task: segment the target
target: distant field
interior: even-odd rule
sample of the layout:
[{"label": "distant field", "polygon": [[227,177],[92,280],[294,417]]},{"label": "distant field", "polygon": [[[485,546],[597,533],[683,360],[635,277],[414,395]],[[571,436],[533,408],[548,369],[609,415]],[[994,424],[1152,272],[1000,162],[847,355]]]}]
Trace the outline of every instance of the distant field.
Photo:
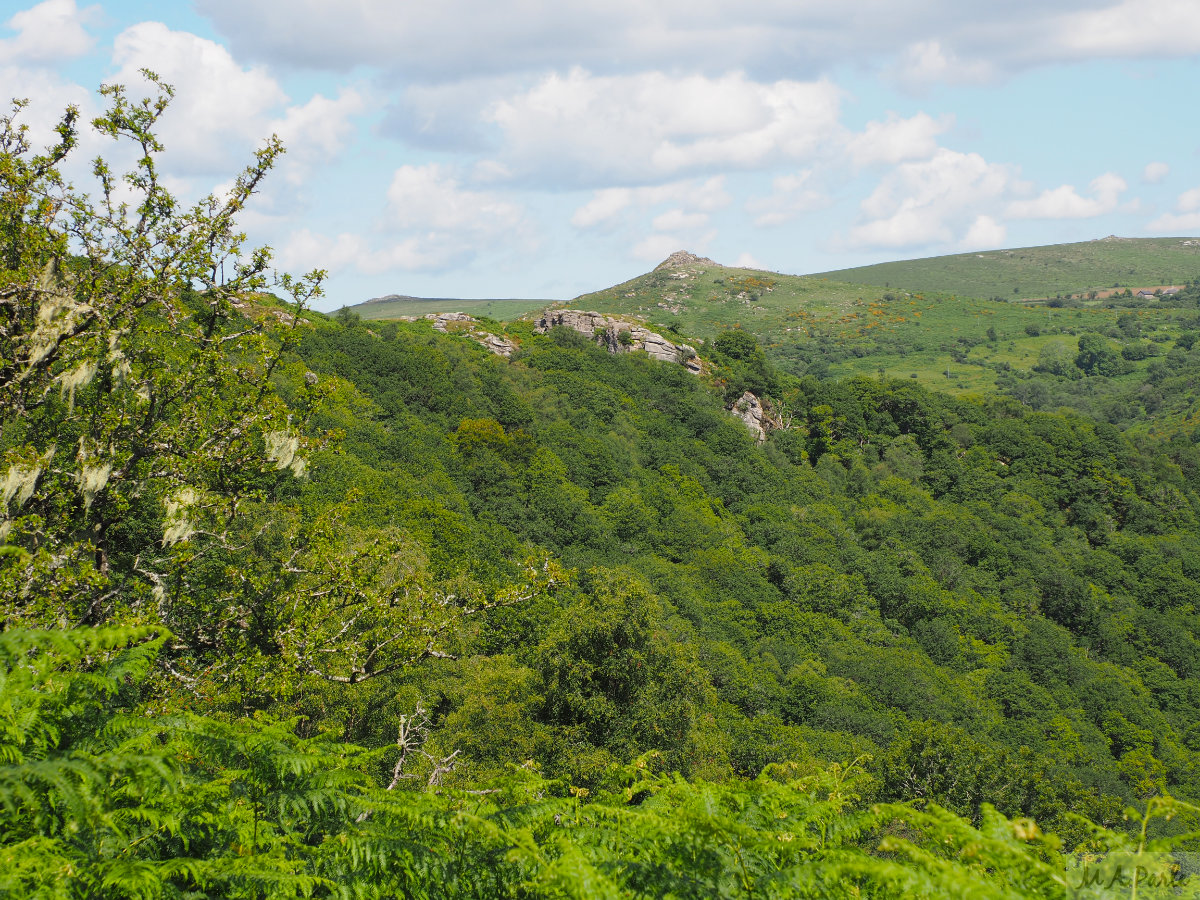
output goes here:
[{"label": "distant field", "polygon": [[[850,283],[817,276],[790,276],[756,270],[727,268],[710,262],[658,269],[611,288],[577,297],[569,305],[575,308],[639,317],[660,331],[676,331],[684,337],[708,339],[728,328],[741,327],[756,334],[769,352],[791,371],[803,371],[819,353],[829,359],[828,375],[835,377],[861,375],[909,378],[950,393],[987,393],[996,390],[996,380],[1007,368],[1030,371],[1045,344],[1059,340],[1074,349],[1080,332],[1109,330],[1127,309],[1111,309],[1100,303],[1076,302],[1060,309],[1037,303],[998,302],[965,292],[923,291],[892,282],[890,286]],[[1166,342],[1178,333],[1172,310],[1151,304],[1135,310],[1147,339],[1157,333]],[[1036,249],[1029,257],[1059,258],[1084,244]]]},{"label": "distant field", "polygon": [[1182,283],[1200,278],[1200,238],[1174,238],[1142,239],[1109,238],[1079,243],[973,253],[885,263],[828,272],[813,276],[910,291],[937,292],[982,298],[999,297],[1004,299],[1045,298],[1111,288],[1115,286],[1135,288]]},{"label": "distant field", "polygon": [[478,317],[486,317],[501,321],[508,321],[516,319],[527,313],[542,309],[555,301],[530,299],[473,299],[433,298],[405,298],[393,300],[375,300],[351,306],[351,310],[367,320],[382,320],[398,318],[404,316],[420,316],[432,313],[451,312],[462,312]]},{"label": "distant field", "polygon": [[683,334],[708,338],[725,329],[740,326],[761,336],[778,337],[803,326],[805,316],[831,322],[850,312],[858,301],[880,293],[874,286],[849,284],[813,277],[783,275],[751,269],[730,268],[714,265],[692,265],[676,270],[656,270],[616,286],[575,298],[569,305],[574,308],[642,317],[651,325],[676,328]]},{"label": "distant field", "polygon": [[[1017,303],[1010,300],[1101,291],[1117,283],[1137,287],[1200,280],[1200,240],[1176,239],[1110,240],[890,263],[811,276],[796,276],[728,267],[702,260],[666,265],[618,285],[574,298],[569,307],[639,318],[656,331],[704,341],[737,326],[756,334],[769,353],[787,370],[800,373],[822,360],[832,378],[859,375],[908,378],[950,393],[988,393],[996,390],[998,378],[1010,370],[1029,372],[1045,344],[1059,341],[1074,349],[1082,332],[1111,331],[1120,316],[1132,313],[1140,319],[1142,336],[1168,348],[1180,330],[1176,310],[1153,303],[1115,309],[1102,302],[1072,301],[1059,308],[1036,302]],[[507,322],[541,310],[552,301],[391,298],[352,306],[363,318],[374,320],[457,311]],[[1139,371],[1151,364],[1148,358],[1136,364]]]}]

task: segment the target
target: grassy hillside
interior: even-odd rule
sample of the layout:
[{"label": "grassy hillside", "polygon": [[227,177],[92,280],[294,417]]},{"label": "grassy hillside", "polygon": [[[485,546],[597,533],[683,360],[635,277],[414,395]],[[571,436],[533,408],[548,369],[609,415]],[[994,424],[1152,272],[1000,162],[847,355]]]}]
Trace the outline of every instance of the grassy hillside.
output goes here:
[{"label": "grassy hillside", "polygon": [[[934,290],[895,280],[887,287],[816,276],[794,276],[721,266],[713,261],[677,254],[652,271],[611,288],[577,297],[571,307],[638,316],[659,329],[705,340],[734,327],[756,334],[772,358],[792,373],[835,377],[876,376],[908,378],[949,394],[983,394],[1023,387],[1017,381],[1031,377],[1048,345],[1073,355],[1080,334],[1101,333],[1122,344],[1137,342],[1151,349],[1098,387],[1090,381],[1076,382],[1068,392],[1055,386],[1021,394],[1023,401],[1039,398],[1052,409],[1064,404],[1127,425],[1132,417],[1167,431],[1191,420],[1195,413],[1190,386],[1166,395],[1157,387],[1142,391],[1157,361],[1183,332],[1196,326],[1194,312],[1176,302],[1117,297],[1018,303]],[[1023,255],[1048,267],[1058,258],[1055,277],[1061,284],[1084,285],[1106,253],[1109,266],[1120,260],[1127,270],[1150,271],[1157,247],[1171,241],[1110,242],[1010,251],[1019,264]],[[896,266],[970,266],[965,257],[945,257],[934,260],[889,264]],[[1200,263],[1200,248],[1168,249],[1162,252]],[[1010,257],[995,253],[997,271]],[[1180,275],[1178,268],[1159,274]],[[1092,248],[1090,257],[1078,248]]]},{"label": "grassy hillside", "polygon": [[[468,333],[438,333],[429,321],[370,323],[355,315],[296,317],[319,292],[319,275],[268,283],[268,253],[242,254],[234,221],[279,150],[271,143],[221,201],[180,209],[155,178],[153,118],[170,91],[137,107],[117,91],[97,127],[144,149],[127,178],[134,209],[154,211],[153,235],[67,188],[57,162],[75,146],[72,115],[63,120],[59,156],[34,156],[0,116],[0,473],[0,898],[548,898],[657,897],[773,900],[1111,897],[1132,870],[1184,897],[1169,850],[1200,850],[1200,446],[1184,432],[1162,439],[1003,398],[950,397],[906,379],[797,377],[775,366],[749,331],[727,328],[702,347],[702,373],[637,352],[612,353],[574,329],[490,324],[518,345],[510,356],[490,352]],[[900,292],[838,308],[814,301],[792,347],[825,360],[866,346],[887,323],[969,321],[956,300]],[[1151,322],[1125,310],[1109,334],[1079,334],[1077,354],[1051,358],[1056,377],[1092,392],[1127,374]],[[1200,335],[1183,332],[1144,383],[1165,395],[1196,396]],[[728,306],[783,292],[767,275],[716,275]],[[762,397],[771,433],[752,436],[728,405],[750,389]],[[685,285],[711,262],[677,259],[651,276]],[[1169,302],[1194,321],[1200,284]],[[837,345],[826,318],[872,337]],[[291,297],[291,309],[260,293],[266,282]],[[224,259],[238,260],[230,280],[212,281]]]},{"label": "grassy hillside", "polygon": [[350,310],[366,320],[385,320],[411,316],[421,316],[432,313],[460,312],[501,321],[509,321],[545,307],[554,301],[531,299],[479,299],[425,298],[391,295],[351,306]]},{"label": "grassy hillside", "polygon": [[1144,239],[1110,237],[1079,243],[989,251],[892,262],[820,273],[817,277],[916,291],[935,291],[975,297],[1042,298],[1128,287],[1133,289],[1182,283],[1200,278],[1200,239],[1180,237]]},{"label": "grassy hillside", "polygon": [[784,275],[758,270],[726,267],[709,261],[677,254],[652,271],[618,285],[574,298],[569,307],[640,316],[653,325],[708,339],[726,328],[741,327],[767,337],[784,335],[810,317],[832,323],[851,313],[858,300],[876,293],[873,287],[819,278]]}]

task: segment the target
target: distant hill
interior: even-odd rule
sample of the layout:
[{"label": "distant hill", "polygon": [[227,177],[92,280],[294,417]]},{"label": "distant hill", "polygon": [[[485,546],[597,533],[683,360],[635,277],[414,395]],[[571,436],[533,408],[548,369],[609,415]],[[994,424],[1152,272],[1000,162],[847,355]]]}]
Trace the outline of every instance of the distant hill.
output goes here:
[{"label": "distant hill", "polygon": [[671,255],[649,272],[615,286],[576,297],[568,305],[573,308],[636,316],[685,334],[710,337],[726,328],[739,326],[761,335],[783,334],[798,314],[833,320],[847,313],[861,297],[879,293],[873,286],[831,281],[820,277],[787,275],[754,269],[727,267],[682,250]]},{"label": "distant hill", "polygon": [[[1200,239],[1115,239],[915,260],[802,276],[731,267],[683,251],[673,254],[649,272],[612,287],[579,296],[567,304],[573,308],[640,318],[661,334],[677,334],[692,343],[738,326],[756,335],[771,356],[788,371],[840,377],[859,375],[909,378],[950,393],[988,394],[1033,371],[1048,346],[1060,344],[1072,353],[1081,332],[1101,332],[1114,339],[1150,341],[1154,349],[1130,348],[1139,358],[1126,378],[1134,382],[1195,318],[1193,314],[1166,300],[1110,297],[1114,283],[1134,289],[1200,280]],[[1175,422],[1184,420],[1191,390],[1161,412]],[[1118,318],[1134,310],[1140,324],[1128,334],[1116,330]],[[1078,398],[1063,399],[1064,404],[1079,405]]]},{"label": "distant hill", "polygon": [[424,298],[395,294],[369,300],[348,308],[366,320],[379,320],[394,319],[407,316],[422,316],[429,313],[460,312],[491,318],[500,321],[513,320],[529,312],[541,309],[556,301],[544,299],[488,299]]},{"label": "distant hill", "polygon": [[1123,238],[1112,236],[1086,242],[988,251],[892,262],[819,273],[816,277],[912,291],[941,292],[971,297],[1013,299],[1047,298],[1114,288],[1138,288],[1182,283],[1200,278],[1200,238]]}]

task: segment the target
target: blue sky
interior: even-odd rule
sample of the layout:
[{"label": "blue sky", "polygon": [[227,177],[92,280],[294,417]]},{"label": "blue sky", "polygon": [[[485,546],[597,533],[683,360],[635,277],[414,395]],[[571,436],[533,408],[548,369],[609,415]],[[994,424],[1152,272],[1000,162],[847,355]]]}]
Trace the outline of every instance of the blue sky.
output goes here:
[{"label": "blue sky", "polygon": [[[270,244],[286,270],[328,269],[326,310],[391,292],[425,296],[566,298],[632,277],[678,249],[778,271],[806,273],[890,259],[1103,237],[1200,234],[1200,128],[1194,110],[1194,85],[1200,83],[1200,4],[1193,0],[1010,0],[1006,5],[965,0],[741,0],[561,0],[401,2],[394,0],[198,0],[188,3],[50,0],[34,5],[8,0],[0,16],[0,86],[32,101],[26,118],[43,136],[68,102],[96,113],[100,82],[134,82],[145,65],[176,86],[176,104],[161,125],[172,188],[195,199],[228,184],[264,137],[278,132],[290,150],[242,222],[253,242]],[[113,152],[100,137],[87,136],[84,153]]]}]

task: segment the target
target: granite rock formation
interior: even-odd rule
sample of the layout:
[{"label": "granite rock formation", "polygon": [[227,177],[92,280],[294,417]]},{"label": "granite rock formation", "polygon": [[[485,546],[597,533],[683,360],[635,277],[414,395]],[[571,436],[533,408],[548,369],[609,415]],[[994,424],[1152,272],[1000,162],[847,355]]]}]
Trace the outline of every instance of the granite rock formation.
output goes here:
[{"label": "granite rock formation", "polygon": [[535,332],[542,334],[557,326],[567,327],[593,339],[613,353],[643,350],[654,359],[681,364],[696,375],[703,370],[694,348],[686,344],[676,344],[639,324],[612,318],[597,312],[562,309],[550,309],[543,312],[535,324]]}]

